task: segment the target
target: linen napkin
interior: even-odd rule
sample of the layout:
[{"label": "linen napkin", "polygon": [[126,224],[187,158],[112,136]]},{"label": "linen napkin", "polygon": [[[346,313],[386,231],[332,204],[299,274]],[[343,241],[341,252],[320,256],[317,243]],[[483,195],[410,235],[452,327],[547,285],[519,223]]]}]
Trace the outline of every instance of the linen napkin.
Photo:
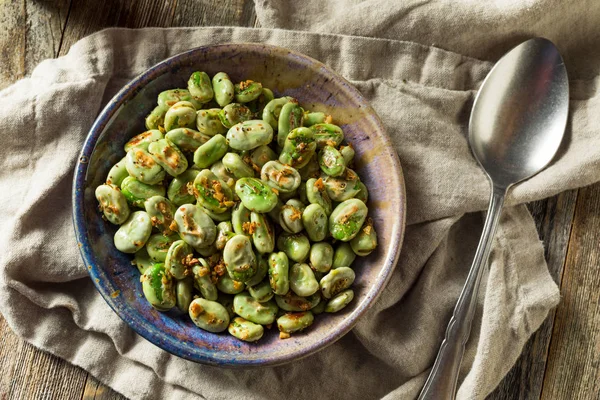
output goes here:
[{"label": "linen napkin", "polygon": [[[0,227],[0,310],[15,333],[35,345],[91,372],[95,377],[132,399],[166,398],[257,399],[288,397],[294,399],[415,398],[428,375],[477,245],[489,191],[487,180],[470,154],[466,136],[466,124],[474,93],[493,64],[433,46],[395,39],[269,29],[223,28],[188,28],[180,29],[106,30],[77,42],[66,57],[42,62],[30,76],[1,92],[5,105],[0,111],[0,130],[4,144],[1,150],[0,189],[6,194],[0,214],[3,223]],[[73,168],[86,133],[104,104],[129,80],[160,60],[195,46],[223,42],[260,42],[288,47],[320,60],[350,80],[369,100],[382,119],[400,157],[407,183],[408,203],[408,224],[400,261],[384,293],[350,333],[330,347],[306,359],[279,367],[245,370],[226,370],[197,364],[177,358],[141,338],[116,316],[95,290],[80,259],[71,224],[70,192]],[[572,79],[571,110],[567,138],[556,161],[542,173],[515,188],[508,203],[515,204],[504,211],[480,295],[479,304],[460,377],[459,399],[482,399],[493,390],[517,358],[525,342],[559,300],[559,291],[549,275],[534,223],[523,203],[599,180],[600,141],[597,109],[600,105],[596,79],[586,79]],[[269,27],[279,3],[258,1],[257,10],[261,24]],[[384,23],[366,15],[366,21]]]}]

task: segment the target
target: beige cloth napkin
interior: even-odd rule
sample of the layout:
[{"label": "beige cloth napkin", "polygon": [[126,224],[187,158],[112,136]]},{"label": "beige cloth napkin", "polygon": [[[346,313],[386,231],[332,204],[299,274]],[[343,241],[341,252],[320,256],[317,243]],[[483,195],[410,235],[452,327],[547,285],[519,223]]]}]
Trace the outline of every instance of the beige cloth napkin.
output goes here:
[{"label": "beige cloth napkin", "polygon": [[[559,29],[568,17],[555,1],[530,1],[524,6],[497,3],[484,13],[473,3],[440,8],[441,2],[412,3],[399,6],[374,0],[356,5],[315,7],[319,0],[310,0],[286,10],[280,2],[256,2],[261,25],[311,29],[321,33],[268,29],[225,28],[109,30],[90,36],[74,45],[67,56],[41,63],[31,76],[2,91],[3,106],[0,110],[1,157],[0,190],[4,193],[0,216],[0,310],[14,331],[31,343],[90,371],[94,376],[130,398],[288,399],[415,399],[429,371],[471,261],[480,233],[489,191],[487,181],[470,154],[466,137],[466,125],[473,94],[493,64],[430,45],[432,35],[447,40],[445,48],[477,55],[492,54],[535,33],[564,43],[564,54],[579,54],[568,45],[577,42]],[[330,347],[306,359],[280,367],[248,370],[227,370],[191,363],[166,353],[134,333],[112,311],[95,290],[80,259],[71,224],[71,179],[79,149],[96,115],[121,86],[154,63],[192,47],[219,42],[262,42],[293,48],[322,61],[351,81],[369,100],[382,119],[400,157],[404,169],[408,195],[408,224],[400,261],[385,292],[352,332]],[[525,342],[559,300],[559,291],[549,275],[534,223],[524,205],[506,208],[500,225],[460,377],[459,399],[482,399],[495,388],[517,358]],[[543,173],[515,188],[509,201],[514,205],[600,180],[600,152],[598,79],[571,71],[571,117],[560,157]],[[486,22],[496,24],[496,17],[518,24],[514,36],[504,28],[493,41]],[[547,20],[546,12],[562,20],[558,23],[532,26],[531,21]],[[429,36],[411,33],[422,23],[430,23]],[[574,31],[585,42],[584,27],[579,23]],[[600,55],[600,40],[594,39],[595,51],[591,58]],[[574,57],[567,59],[567,66],[583,64]],[[461,10],[465,12],[457,22],[452,17]],[[598,4],[587,13],[598,15]]]}]

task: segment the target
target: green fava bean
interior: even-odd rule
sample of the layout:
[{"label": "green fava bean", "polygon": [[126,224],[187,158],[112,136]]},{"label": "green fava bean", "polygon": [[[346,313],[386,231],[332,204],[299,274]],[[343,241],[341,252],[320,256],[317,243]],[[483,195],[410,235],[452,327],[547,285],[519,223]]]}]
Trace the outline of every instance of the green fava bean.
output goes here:
[{"label": "green fava bean", "polygon": [[201,293],[202,297],[208,300],[216,301],[218,297],[218,292],[217,288],[213,282],[211,276],[211,270],[209,265],[205,259],[199,257],[198,261],[199,263],[194,266],[192,270],[193,274],[195,288]]},{"label": "green fava bean", "polygon": [[250,80],[246,80],[239,83],[234,86],[235,100],[239,103],[247,103],[258,98],[262,93],[263,88],[261,83]]},{"label": "green fava bean", "polygon": [[167,196],[172,203],[176,206],[180,206],[189,203],[193,203],[196,199],[189,189],[199,172],[200,171],[188,169],[173,179],[168,186]]},{"label": "green fava bean", "polygon": [[234,310],[236,314],[252,322],[263,325],[268,325],[274,322],[278,309],[277,305],[271,300],[263,303],[259,302],[248,293],[241,293],[234,296]]},{"label": "green fava bean", "polygon": [[307,234],[310,240],[317,242],[324,240],[328,232],[328,218],[323,208],[317,204],[311,204],[306,207],[302,215],[302,221]]},{"label": "green fava bean", "polygon": [[129,176],[124,179],[121,185],[121,192],[130,204],[140,208],[144,208],[144,204],[146,200],[154,196],[165,196],[165,189],[163,185],[149,185],[141,182],[133,177]]},{"label": "green fava bean", "polygon": [[288,135],[279,158],[279,161],[283,164],[289,165],[295,168],[301,168],[307,164],[314,155],[317,147],[317,145],[314,139],[312,130],[310,128],[300,127],[291,131]]},{"label": "green fava bean", "polygon": [[122,252],[127,253],[134,253],[141,249],[146,243],[151,235],[152,227],[150,216],[145,211],[136,211],[130,215],[128,219],[120,226],[114,236],[114,242],[117,249]]},{"label": "green fava bean", "polygon": [[268,301],[272,299],[273,295],[274,295],[271,287],[270,286],[269,282],[264,281],[254,286],[248,286],[248,291],[252,297],[258,301],[258,302],[263,303]]},{"label": "green fava bean", "polygon": [[280,198],[279,199],[278,197],[276,206],[270,211],[266,214],[274,221],[278,221],[279,219],[279,215],[284,204],[283,203]]},{"label": "green fava bean", "polygon": [[277,319],[277,325],[280,332],[288,333],[289,334],[301,331],[312,325],[314,319],[314,315],[310,310],[305,312],[293,313],[287,313],[283,315]]},{"label": "green fava bean", "polygon": [[235,186],[235,191],[238,196],[245,207],[252,211],[263,213],[267,213],[273,209],[277,204],[278,199],[277,196],[268,185],[255,178],[246,177],[238,180]]},{"label": "green fava bean", "polygon": [[361,201],[357,199],[349,199],[339,204],[332,213],[329,218],[329,230],[333,238],[339,240],[347,242],[354,238],[359,232],[366,218],[368,210],[365,204]]},{"label": "green fava bean", "polygon": [[312,178],[318,178],[321,172],[316,152],[310,159],[308,163],[304,166],[298,169],[298,173],[299,172],[303,181],[306,181]]},{"label": "green fava bean", "polygon": [[219,106],[223,107],[227,105],[233,101],[234,97],[234,86],[232,82],[227,74],[223,72],[219,72],[213,76],[212,82],[214,94],[214,97]]},{"label": "green fava bean", "polygon": [[143,247],[135,253],[133,262],[136,266],[141,274],[144,274],[147,269],[154,265],[154,261],[150,257],[145,247]]},{"label": "green fava bean", "polygon": [[320,281],[321,292],[324,297],[328,299],[333,297],[351,286],[355,279],[355,273],[351,268],[345,267],[341,267],[339,268],[333,269],[326,275]]},{"label": "green fava bean", "polygon": [[157,102],[159,107],[164,107],[165,111],[177,103],[182,101],[186,101],[191,103],[197,109],[201,108],[202,104],[193,98],[189,91],[186,89],[172,89],[161,92],[158,96]]},{"label": "green fava bean", "polygon": [[244,283],[239,281],[233,280],[227,273],[221,276],[220,276],[217,282],[217,286],[218,290],[224,293],[234,295],[240,293],[244,291],[246,287]]},{"label": "green fava bean", "polygon": [[277,240],[277,246],[279,250],[285,252],[289,259],[293,260],[297,262],[303,262],[307,259],[310,249],[310,244],[309,240],[306,236],[301,233],[296,234],[281,234]]},{"label": "green fava bean", "polygon": [[195,100],[199,101],[201,103],[206,103],[212,100],[214,94],[212,85],[211,80],[208,75],[204,72],[196,71],[190,77],[188,81],[188,90]]},{"label": "green fava bean", "polygon": [[311,268],[306,263],[296,263],[290,268],[289,280],[290,288],[296,295],[304,297],[309,296],[315,293],[319,290],[319,285]]},{"label": "green fava bean", "polygon": [[153,185],[163,181],[166,175],[164,169],[158,164],[154,158],[148,151],[138,147],[130,150],[126,156],[126,168],[129,174],[141,182],[149,185]]},{"label": "green fava bean", "polygon": [[227,153],[222,159],[223,164],[229,172],[230,172],[237,178],[254,177],[254,171],[249,165],[245,163],[240,155],[236,153]]},{"label": "green fava bean", "polygon": [[275,233],[272,225],[267,216],[256,212],[251,212],[252,241],[256,250],[260,253],[269,253],[273,252],[275,245]]},{"label": "green fava bean", "polygon": [[163,263],[166,260],[167,254],[172,244],[179,239],[178,235],[173,235],[165,236],[161,233],[157,233],[150,236],[146,244],[146,248],[148,253],[152,260]]},{"label": "green fava bean", "polygon": [[258,147],[251,152],[250,157],[252,163],[261,168],[268,162],[274,160],[278,158],[277,154],[267,145],[263,145]]},{"label": "green fava bean", "polygon": [[177,281],[176,286],[176,305],[178,309],[182,312],[187,312],[193,298],[193,280],[191,277],[187,277],[187,278]]},{"label": "green fava bean", "polygon": [[114,165],[109,172],[106,181],[106,185],[112,185],[116,186],[120,188],[123,181],[129,174],[126,168],[126,157],[125,157]]},{"label": "green fava bean", "polygon": [[126,221],[130,214],[130,210],[125,197],[118,189],[110,185],[105,184],[97,187],[95,191],[95,195],[100,207],[106,219],[113,224],[119,225]]},{"label": "green fava bean", "polygon": [[171,176],[176,177],[187,169],[188,165],[187,159],[178,147],[167,139],[161,139],[161,140],[151,143],[148,148],[149,153],[153,156],[156,162]]},{"label": "green fava bean", "polygon": [[230,173],[221,161],[217,161],[217,162],[213,164],[210,168],[211,172],[212,172],[220,179],[224,182],[233,190],[235,185],[235,181],[236,179],[234,175]]},{"label": "green fava bean", "polygon": [[239,203],[234,206],[232,213],[232,224],[233,230],[236,234],[250,236],[249,229],[251,222],[251,211],[246,208],[243,203]]},{"label": "green fava bean", "polygon": [[202,257],[210,257],[219,253],[218,248],[217,250],[214,241],[213,244],[209,246],[200,248],[195,248],[194,250],[198,252]]},{"label": "green fava bean", "polygon": [[160,130],[164,131],[164,117],[169,107],[157,105],[145,119],[145,125],[147,129],[152,130],[157,129],[155,130]]},{"label": "green fava bean", "polygon": [[226,137],[231,148],[241,151],[251,150],[263,145],[267,145],[272,141],[273,135],[273,129],[269,124],[262,120],[247,120],[231,127],[228,131]]},{"label": "green fava bean", "polygon": [[217,108],[214,108],[206,110],[197,110],[196,125],[198,131],[204,135],[212,137],[217,134],[224,134],[227,132],[227,128],[222,124],[220,119],[219,114],[221,110]]},{"label": "green fava bean", "polygon": [[314,132],[314,139],[320,149],[321,148],[327,145],[334,147],[338,147],[344,139],[344,135],[343,130],[338,126],[333,124],[325,123],[312,125],[310,129]]},{"label": "green fava bean", "polygon": [[355,254],[362,256],[366,256],[370,254],[377,246],[377,236],[374,228],[373,227],[370,217],[367,223],[360,231],[350,242],[351,247]]},{"label": "green fava bean", "polygon": [[310,127],[317,124],[328,123],[328,121],[331,121],[331,115],[326,114],[322,112],[305,112],[304,116],[303,123],[305,127]]},{"label": "green fava bean", "polygon": [[287,204],[283,206],[279,215],[279,221],[280,225],[286,232],[291,233],[298,233],[302,231],[304,227],[302,220],[302,213],[301,209],[297,208],[292,204]]},{"label": "green fava bean", "polygon": [[348,145],[349,146],[341,146],[339,151],[342,156],[344,160],[345,165],[348,167],[352,164],[354,160],[355,152],[352,146]]},{"label": "green fava bean", "polygon": [[303,126],[304,110],[300,107],[296,101],[292,101],[283,105],[278,119],[278,129],[277,142],[280,147],[283,147],[286,139],[288,135],[292,130]]},{"label": "green fava bean", "polygon": [[194,153],[194,164],[199,168],[207,168],[219,160],[227,153],[228,147],[226,139],[223,135],[217,134],[198,148]]},{"label": "green fava bean", "polygon": [[257,268],[256,257],[252,249],[252,245],[249,238],[243,235],[236,235],[227,242],[223,251],[223,260],[226,266],[229,276],[233,279],[242,282],[249,280],[256,272]]},{"label": "green fava bean", "polygon": [[340,152],[332,146],[325,145],[319,153],[318,157],[320,168],[327,175],[336,177],[342,175],[345,170],[346,166],[344,159]]},{"label": "green fava bean", "polygon": [[270,101],[266,104],[263,110],[262,117],[263,120],[270,124],[273,129],[278,129],[278,121],[282,108],[285,104],[296,100],[291,97],[281,97]]},{"label": "green fava bean", "polygon": [[327,303],[328,302],[324,301],[321,297],[321,299],[317,305],[310,310],[314,315],[322,314],[325,310]]},{"label": "green fava bean", "polygon": [[244,283],[249,286],[254,286],[259,284],[267,275],[269,266],[268,259],[267,255],[259,254],[256,255],[257,261],[257,268],[256,272],[249,280]]},{"label": "green fava bean", "polygon": [[359,182],[360,191],[354,197],[360,200],[364,202],[363,203],[367,204],[368,200],[368,190],[366,186],[361,182]]},{"label": "green fava bean", "polygon": [[227,310],[218,302],[201,298],[197,298],[190,303],[189,310],[189,314],[195,325],[204,330],[215,333],[225,331],[229,324],[230,319]]},{"label": "green fava bean", "polygon": [[228,129],[239,123],[250,120],[252,119],[254,115],[251,110],[247,107],[238,103],[232,103],[223,107],[223,109],[219,113],[219,117],[221,122],[224,127]]},{"label": "green fava bean", "polygon": [[352,249],[351,246],[348,242],[343,242],[335,249],[333,261],[332,268],[335,269],[343,267],[350,267],[355,259],[356,255]]},{"label": "green fava bean", "polygon": [[196,116],[196,109],[192,103],[188,101],[181,101],[176,103],[168,109],[165,115],[164,129],[168,132],[173,129],[180,128],[195,128]]},{"label": "green fava bean", "polygon": [[176,305],[176,295],[174,282],[166,272],[163,264],[158,263],[147,269],[141,278],[143,293],[148,302],[155,308],[160,311],[168,311]]},{"label": "green fava bean", "polygon": [[262,338],[264,332],[264,328],[259,324],[254,323],[245,319],[241,317],[234,317],[231,321],[228,327],[228,330],[230,334],[238,339],[248,342],[253,342],[257,341]]},{"label": "green fava bean", "polygon": [[274,94],[270,89],[263,87],[261,94],[254,100],[246,104],[252,111],[254,113],[261,116],[264,108],[268,102],[274,99]]},{"label": "green fava bean", "polygon": [[354,296],[353,290],[349,289],[338,294],[328,301],[325,307],[324,311],[330,313],[334,313],[339,311],[351,302]]},{"label": "green fava bean", "polygon": [[332,206],[332,202],[328,194],[323,181],[321,178],[318,179],[312,178],[307,181],[306,186],[306,192],[307,200],[312,204],[317,204],[321,206],[327,215],[330,215],[333,210]]},{"label": "green fava bean", "polygon": [[150,143],[154,142],[161,139],[164,137],[160,130],[152,129],[135,136],[131,139],[124,145],[124,149],[126,153],[133,149],[137,147],[147,150]]},{"label": "green fava bean", "polygon": [[193,248],[182,240],[176,240],[171,245],[168,250],[165,260],[165,268],[171,275],[177,279],[184,279],[185,277],[190,275],[190,262],[193,257]]},{"label": "green fava bean", "polygon": [[289,261],[287,255],[283,252],[269,254],[268,262],[268,272],[270,285],[274,293],[278,295],[286,295],[289,291]]},{"label": "green fava bean", "polygon": [[206,143],[210,138],[210,136],[192,129],[188,128],[177,128],[169,131],[165,136],[165,138],[176,145],[179,149],[183,151],[192,152],[196,151],[199,147]]},{"label": "green fava bean", "polygon": [[174,219],[174,215],[176,208],[169,200],[162,196],[153,196],[145,201],[144,206],[146,211],[150,217],[153,225],[156,228],[165,235],[169,235],[173,232],[171,228]]},{"label": "green fava bean", "polygon": [[306,297],[299,296],[294,293],[290,290],[285,296],[277,295],[275,297],[276,304],[284,311],[293,312],[299,312],[308,311],[312,309],[318,305],[321,301],[321,297],[318,292],[310,296]]},{"label": "green fava bean", "polygon": [[222,221],[217,226],[217,235],[215,245],[218,250],[222,250],[225,246],[226,242],[236,234],[233,231],[232,225],[231,221]]},{"label": "green fava bean", "polygon": [[233,193],[230,188],[213,173],[207,169],[203,169],[196,177],[193,184],[194,192],[199,205],[212,211],[217,214],[226,212],[230,208],[234,206],[233,197]]},{"label": "green fava bean", "polygon": [[226,211],[222,213],[217,213],[198,204],[197,205],[198,207],[213,219],[213,221],[218,222],[229,221],[231,218],[231,210],[229,209]]},{"label": "green fava bean", "polygon": [[184,204],[177,209],[174,219],[176,223],[180,237],[187,243],[196,249],[209,247],[215,241],[216,235],[216,227],[212,219],[205,213],[193,204]]},{"label": "green fava bean", "polygon": [[291,193],[299,187],[301,182],[301,177],[297,170],[289,166],[284,165],[277,161],[269,161],[261,168],[261,179],[274,189],[281,193]]},{"label": "green fava bean", "polygon": [[333,248],[330,243],[323,242],[318,243],[314,243],[311,247],[309,258],[311,266],[317,271],[324,273],[328,272],[331,268],[333,264],[334,252]]},{"label": "green fava bean", "polygon": [[235,317],[235,313],[233,309],[233,296],[229,294],[223,293],[219,293],[217,300],[220,304],[224,306],[228,312],[230,319]]},{"label": "green fava bean", "polygon": [[346,167],[344,175],[338,177],[326,176],[323,180],[328,195],[333,201],[342,202],[351,198],[358,194],[361,188],[360,185],[360,181],[358,176],[355,172]]}]

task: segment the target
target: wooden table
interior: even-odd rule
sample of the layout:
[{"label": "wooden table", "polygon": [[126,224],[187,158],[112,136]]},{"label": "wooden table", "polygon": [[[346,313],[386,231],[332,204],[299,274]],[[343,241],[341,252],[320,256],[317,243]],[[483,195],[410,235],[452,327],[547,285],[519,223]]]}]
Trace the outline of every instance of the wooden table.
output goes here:
[{"label": "wooden table", "polygon": [[[561,288],[562,301],[527,344],[521,358],[489,399],[600,399],[600,199],[600,184],[569,192],[530,205],[546,250],[546,255],[552,275]],[[102,1],[68,0],[2,0],[0,4],[0,46],[2,53],[0,60],[0,89],[27,75],[41,60],[64,55],[76,40],[103,28],[114,26],[136,28],[151,26],[167,27],[182,26],[225,25],[258,26],[252,0],[106,0]],[[0,399],[124,399],[120,395],[102,384],[85,371],[58,358],[36,349],[16,336],[0,315]]]}]

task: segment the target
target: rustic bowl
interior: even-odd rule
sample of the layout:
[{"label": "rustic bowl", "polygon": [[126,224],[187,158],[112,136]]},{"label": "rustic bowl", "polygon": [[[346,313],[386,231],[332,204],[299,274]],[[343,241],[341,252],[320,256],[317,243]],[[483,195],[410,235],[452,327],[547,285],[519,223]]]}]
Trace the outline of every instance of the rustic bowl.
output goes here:
[{"label": "rustic bowl", "polygon": [[[73,220],[82,256],[97,289],[114,311],[139,334],[154,344],[175,355],[197,362],[222,366],[277,365],[307,356],[334,342],[347,333],[383,290],[398,260],[405,226],[405,187],[398,157],[376,113],[356,89],[325,65],[304,55],[282,48],[259,44],[224,44],[196,48],[168,59],[154,66],[127,84],[107,105],[95,121],[84,144],[75,172],[73,191]],[[123,145],[130,137],[145,130],[144,117],[154,108],[158,93],[169,88],[184,87],[191,73],[200,69],[212,75],[224,69],[234,81],[252,79],[261,82],[278,96],[292,96],[308,109],[328,112],[340,126],[356,151],[357,171],[369,190],[369,208],[379,239],[378,249],[367,257],[357,258],[353,266],[358,276],[354,284],[355,298],[344,310],[335,314],[320,314],[309,329],[286,340],[279,339],[277,328],[266,330],[265,336],[257,343],[241,342],[227,333],[215,334],[198,329],[188,317],[175,312],[161,313],[152,308],[142,295],[139,271],[131,264],[132,256],[118,252],[112,243],[116,227],[102,220],[94,194],[95,187],[103,183],[110,168],[124,156]]]}]

